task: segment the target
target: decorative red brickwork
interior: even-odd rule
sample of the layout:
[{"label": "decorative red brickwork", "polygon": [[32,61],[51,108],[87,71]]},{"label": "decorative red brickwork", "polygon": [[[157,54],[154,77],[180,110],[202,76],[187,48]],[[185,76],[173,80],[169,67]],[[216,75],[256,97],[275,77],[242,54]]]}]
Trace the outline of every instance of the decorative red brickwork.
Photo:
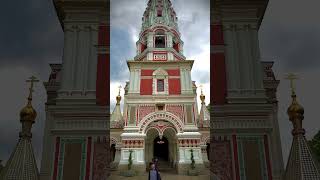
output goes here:
[{"label": "decorative red brickwork", "polygon": [[232,160],[231,147],[231,142],[228,140],[213,140],[212,148],[213,150],[212,160],[213,164],[213,172],[222,180],[233,180]]},{"label": "decorative red brickwork", "polygon": [[148,69],[142,69],[141,72],[141,76],[152,76],[154,70]]},{"label": "decorative red brickwork", "polygon": [[175,115],[180,118],[181,121],[183,121],[183,106],[181,105],[167,105],[166,107],[166,111],[171,113]]},{"label": "decorative red brickwork", "polygon": [[144,148],[144,140],[122,140],[122,144],[124,148]]},{"label": "decorative red brickwork", "polygon": [[155,111],[155,106],[139,106],[138,113],[139,121],[138,123],[147,115]]},{"label": "decorative red brickwork", "polygon": [[98,139],[96,143],[95,141],[94,147],[94,151],[93,170],[93,180],[107,180],[108,172],[108,165],[109,157],[108,153],[109,149],[109,145],[106,138],[102,138],[104,139],[102,141],[98,136]]},{"label": "decorative red brickwork", "polygon": [[141,79],[140,88],[140,95],[152,95],[152,86],[153,80],[151,79]]},{"label": "decorative red brickwork", "polygon": [[169,95],[177,95],[181,94],[181,87],[180,80],[179,78],[171,79],[171,77],[168,81],[169,85]]},{"label": "decorative red brickwork", "polygon": [[181,147],[199,147],[200,145],[200,139],[181,139],[183,140],[178,140],[178,145]]},{"label": "decorative red brickwork", "polygon": [[168,69],[166,70],[169,76],[180,76],[180,70],[178,69]]}]

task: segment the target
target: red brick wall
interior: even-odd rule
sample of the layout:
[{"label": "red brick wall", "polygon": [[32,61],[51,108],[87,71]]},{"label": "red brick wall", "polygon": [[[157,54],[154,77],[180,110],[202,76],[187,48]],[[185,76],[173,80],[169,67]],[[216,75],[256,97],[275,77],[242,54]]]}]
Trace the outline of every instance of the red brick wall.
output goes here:
[{"label": "red brick wall", "polygon": [[141,79],[140,88],[140,95],[152,95],[152,79]]},{"label": "red brick wall", "polygon": [[180,79],[176,78],[174,79],[170,79],[168,80],[169,86],[169,95],[174,95],[181,94],[181,88]]}]

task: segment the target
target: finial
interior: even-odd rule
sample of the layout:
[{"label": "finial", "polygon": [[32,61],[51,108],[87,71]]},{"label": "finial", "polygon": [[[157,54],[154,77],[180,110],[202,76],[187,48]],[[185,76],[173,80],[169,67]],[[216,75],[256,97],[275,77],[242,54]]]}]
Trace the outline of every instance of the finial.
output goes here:
[{"label": "finial", "polygon": [[288,75],[287,73],[286,79],[290,80],[290,86],[292,94],[292,96],[295,96],[296,95],[294,81],[295,80],[299,79],[298,78],[298,76],[297,75],[293,73],[289,73]]},{"label": "finial", "polygon": [[205,95],[203,93],[203,85],[202,84],[199,86],[201,90],[200,99],[202,102],[201,104],[205,104]]},{"label": "finial", "polygon": [[293,74],[294,73],[289,73],[286,78],[286,79],[290,80],[290,86],[292,94],[291,96],[292,98],[292,102],[287,111],[287,113],[289,116],[289,120],[292,122],[293,126],[292,134],[295,135],[301,134],[305,135],[305,131],[302,126],[302,121],[304,118],[304,108],[298,103],[295,90],[294,81],[294,80],[298,79],[297,75]]},{"label": "finial", "polygon": [[118,87],[119,91],[118,94],[120,97],[120,94],[122,86],[120,84]]},{"label": "finial", "polygon": [[31,129],[32,125],[34,122],[37,115],[36,111],[33,108],[31,103],[32,101],[32,97],[33,87],[35,82],[39,82],[35,76],[33,76],[26,80],[26,82],[30,82],[30,86],[29,90],[28,101],[27,105],[20,111],[20,121],[22,124],[22,130],[20,133],[20,137],[31,137]]},{"label": "finial", "polygon": [[31,103],[32,99],[32,93],[34,92],[33,87],[35,82],[39,82],[35,76],[31,76],[27,81],[26,79],[26,82],[30,82],[29,94],[28,99],[28,103]]},{"label": "finial", "polygon": [[120,84],[118,87],[119,90],[118,95],[116,98],[117,101],[116,105],[120,105],[121,98],[120,94],[122,86]]},{"label": "finial", "polygon": [[201,90],[201,94],[203,94],[203,85],[202,84],[199,86]]}]

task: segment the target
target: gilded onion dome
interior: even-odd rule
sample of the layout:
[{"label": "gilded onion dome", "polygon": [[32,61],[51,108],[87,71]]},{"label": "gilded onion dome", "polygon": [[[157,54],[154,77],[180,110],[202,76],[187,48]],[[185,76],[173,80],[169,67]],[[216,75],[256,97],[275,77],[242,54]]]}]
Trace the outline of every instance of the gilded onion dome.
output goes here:
[{"label": "gilded onion dome", "polygon": [[34,108],[32,107],[31,102],[32,98],[28,98],[28,102],[26,106],[23,108],[22,109],[20,112],[20,119],[21,123],[23,121],[27,121],[34,122],[37,115],[37,114]]},{"label": "gilded onion dome", "polygon": [[292,102],[290,106],[288,107],[287,112],[291,121],[296,118],[301,118],[301,120],[303,119],[304,109],[299,103],[298,104],[297,98],[295,94],[293,94],[292,97]]}]

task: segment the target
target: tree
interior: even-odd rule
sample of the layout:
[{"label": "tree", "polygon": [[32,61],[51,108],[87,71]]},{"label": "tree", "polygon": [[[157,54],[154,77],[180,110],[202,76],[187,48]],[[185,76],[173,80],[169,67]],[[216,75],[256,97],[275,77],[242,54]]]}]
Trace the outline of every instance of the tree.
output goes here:
[{"label": "tree", "polygon": [[128,151],[130,152],[128,162],[129,160],[128,166],[128,170],[131,170],[132,164],[132,150]]},{"label": "tree", "polygon": [[210,105],[211,107],[210,102],[206,107],[209,112],[210,112],[211,108]]},{"label": "tree", "polygon": [[309,140],[308,143],[311,150],[313,154],[319,163],[320,161],[320,129],[317,134],[311,139],[313,140]]},{"label": "tree", "polygon": [[191,151],[191,169],[195,169],[195,162],[193,153],[193,149],[189,150]]}]

